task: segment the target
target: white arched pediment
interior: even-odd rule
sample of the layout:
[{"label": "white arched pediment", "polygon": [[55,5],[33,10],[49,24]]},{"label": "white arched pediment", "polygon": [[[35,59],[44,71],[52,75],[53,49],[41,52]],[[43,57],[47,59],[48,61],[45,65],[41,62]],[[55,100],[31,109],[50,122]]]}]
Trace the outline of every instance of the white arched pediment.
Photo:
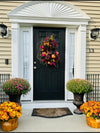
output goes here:
[{"label": "white arched pediment", "polygon": [[76,21],[76,20],[85,21],[83,20],[88,21],[90,18],[85,13],[78,8],[67,2],[57,1],[30,1],[32,2],[25,3],[22,5],[16,8],[9,13],[8,16],[11,19],[24,19],[26,18],[31,20],[40,19],[48,19],[46,18],[53,20],[51,19],[62,20],[60,21],[68,19],[70,19],[68,20],[72,19]]}]

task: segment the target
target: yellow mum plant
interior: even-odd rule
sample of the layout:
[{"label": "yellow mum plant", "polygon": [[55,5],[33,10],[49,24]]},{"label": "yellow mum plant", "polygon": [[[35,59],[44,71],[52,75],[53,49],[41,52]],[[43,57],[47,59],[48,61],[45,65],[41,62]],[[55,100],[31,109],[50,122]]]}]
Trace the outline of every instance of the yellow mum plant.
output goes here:
[{"label": "yellow mum plant", "polygon": [[88,117],[92,117],[94,119],[100,119],[100,102],[98,101],[90,101],[86,102],[80,106],[80,110]]},{"label": "yellow mum plant", "polygon": [[5,102],[1,104],[0,105],[0,120],[3,121],[7,121],[14,118],[20,118],[20,117],[22,114],[22,110],[21,105],[20,107],[17,103],[8,101],[9,102]]}]

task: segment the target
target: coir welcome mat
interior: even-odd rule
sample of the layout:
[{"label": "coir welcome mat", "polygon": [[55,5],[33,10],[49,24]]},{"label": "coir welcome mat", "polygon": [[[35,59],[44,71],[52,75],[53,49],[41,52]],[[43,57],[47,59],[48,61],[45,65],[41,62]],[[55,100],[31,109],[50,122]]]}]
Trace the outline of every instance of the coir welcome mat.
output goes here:
[{"label": "coir welcome mat", "polygon": [[69,108],[43,108],[41,109],[33,109],[32,116],[38,116],[48,118],[56,118],[69,115],[73,115]]}]

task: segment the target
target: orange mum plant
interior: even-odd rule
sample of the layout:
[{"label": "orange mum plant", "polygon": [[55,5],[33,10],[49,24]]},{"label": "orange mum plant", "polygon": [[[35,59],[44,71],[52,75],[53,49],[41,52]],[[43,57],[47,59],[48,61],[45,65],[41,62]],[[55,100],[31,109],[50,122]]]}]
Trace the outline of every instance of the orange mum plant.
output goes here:
[{"label": "orange mum plant", "polygon": [[0,120],[3,121],[7,121],[14,118],[20,118],[20,117],[22,114],[22,110],[21,105],[20,107],[17,103],[8,101],[9,102],[5,102],[1,104],[0,105]]},{"label": "orange mum plant", "polygon": [[86,102],[80,106],[80,110],[88,117],[92,117],[94,119],[100,119],[100,102],[96,101],[90,101]]}]

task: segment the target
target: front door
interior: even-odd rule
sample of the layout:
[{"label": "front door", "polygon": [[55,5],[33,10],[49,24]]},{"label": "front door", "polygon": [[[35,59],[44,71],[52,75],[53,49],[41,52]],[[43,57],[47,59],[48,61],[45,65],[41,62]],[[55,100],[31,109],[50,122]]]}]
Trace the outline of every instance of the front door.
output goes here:
[{"label": "front door", "polygon": [[[33,30],[33,53],[34,51],[33,56],[34,56],[33,61],[34,65],[33,63],[34,75],[34,79],[33,84],[34,82],[33,90],[34,90],[33,94],[34,100],[64,100],[65,88],[65,28],[48,28],[38,27],[34,27]],[[52,34],[54,38],[58,43],[58,46],[57,51],[59,52],[60,58],[60,59],[56,66],[44,65],[46,64],[42,62],[38,59],[38,55],[40,52],[40,46],[42,41],[45,40],[46,37],[50,37]]]}]

